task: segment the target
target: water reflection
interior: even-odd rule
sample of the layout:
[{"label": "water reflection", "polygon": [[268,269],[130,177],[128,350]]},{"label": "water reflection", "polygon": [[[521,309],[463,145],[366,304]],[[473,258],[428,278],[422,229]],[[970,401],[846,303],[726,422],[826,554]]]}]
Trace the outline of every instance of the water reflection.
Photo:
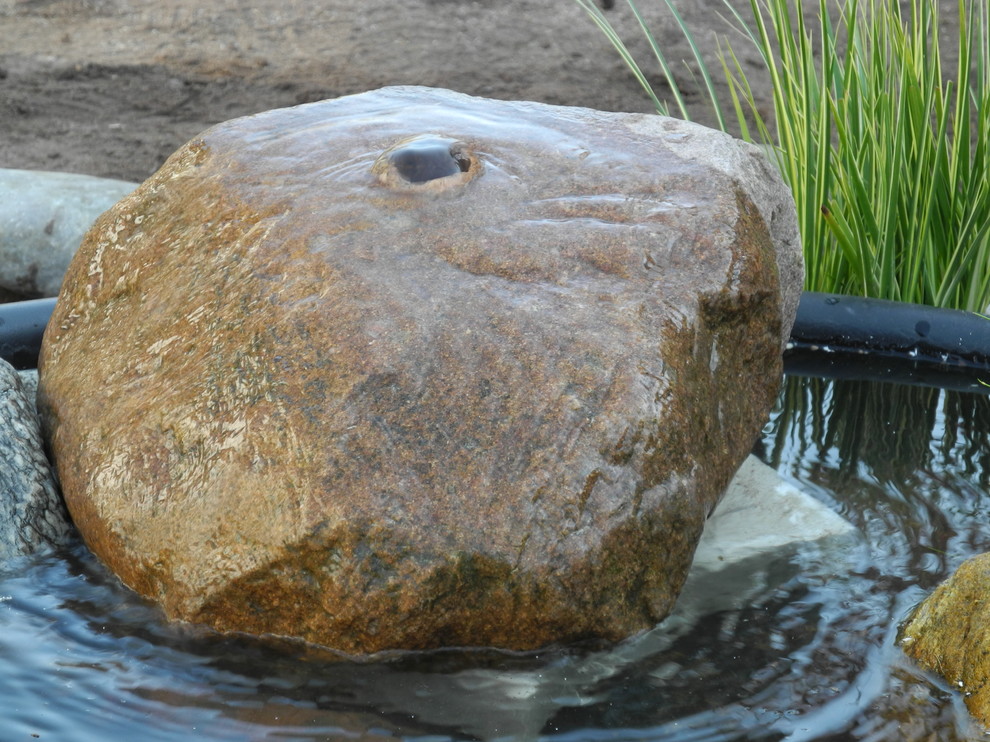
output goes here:
[{"label": "water reflection", "polygon": [[[900,481],[917,469],[964,466],[961,471],[976,486],[986,488],[990,470],[986,465],[990,432],[990,398],[985,394],[959,392],[919,386],[874,383],[852,380],[788,377],[768,432],[771,442],[770,462],[779,462],[786,450],[791,457],[803,457],[835,469],[839,476],[851,481],[859,476],[861,466],[866,466],[880,482]],[[834,460],[823,460],[821,452],[827,452]]]},{"label": "water reflection", "polygon": [[767,432],[768,464],[811,489],[870,536],[878,566],[887,563],[900,578],[929,589],[946,577],[965,557],[990,548],[990,535],[986,530],[987,493],[990,482],[990,396],[921,387],[855,381],[788,378]]},{"label": "water reflection", "polygon": [[22,559],[0,574],[1,727],[8,739],[142,740],[533,739],[572,740],[959,740],[983,738],[949,687],[917,670],[894,646],[895,628],[911,606],[969,555],[990,549],[990,533],[986,527],[990,400],[982,395],[851,381],[789,378],[763,438],[765,457],[774,468],[850,520],[864,538],[849,542],[801,546],[735,566],[732,573],[699,578],[673,616],[653,630],[614,647],[573,647],[521,654],[482,651],[414,653],[358,664],[299,644],[212,634],[197,627],[165,623],[157,610],[124,589],[79,544],[58,556]]}]

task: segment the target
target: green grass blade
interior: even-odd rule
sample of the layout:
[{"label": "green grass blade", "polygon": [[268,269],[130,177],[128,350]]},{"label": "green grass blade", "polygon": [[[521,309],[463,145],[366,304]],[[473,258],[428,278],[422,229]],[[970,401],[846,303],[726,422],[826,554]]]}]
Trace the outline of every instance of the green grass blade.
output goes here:
[{"label": "green grass blade", "polygon": [[727,131],[726,121],[721,105],[705,60],[692,34],[671,0],[665,0],[667,6],[674,18],[682,34],[687,42],[699,69],[711,104],[717,119],[719,128],[723,131]]},{"label": "green grass blade", "polygon": [[639,83],[651,101],[656,111],[662,115],[668,115],[667,107],[657,96],[645,75],[626,45],[605,16],[593,0],[575,0],[579,6],[583,8],[613,46]]},{"label": "green grass blade", "polygon": [[[750,0],[750,18],[724,0],[729,25],[758,52],[771,83],[773,120],[763,120],[744,67],[731,44],[719,45],[719,62],[729,88],[729,106],[722,107],[697,43],[671,0],[664,0],[690,48],[721,127],[726,129],[727,112],[733,113],[743,138],[769,144],[782,177],[792,190],[805,252],[807,289],[844,292],[984,310],[990,301],[990,11],[985,0],[957,0],[959,52],[954,84],[944,82],[939,34],[939,0],[844,0],[833,24],[831,0],[819,0],[816,33],[806,24],[802,0]],[[672,88],[676,89],[670,66],[632,1],[628,1]],[[577,0],[593,16],[590,0]],[[686,117],[684,99],[674,96]]]}]

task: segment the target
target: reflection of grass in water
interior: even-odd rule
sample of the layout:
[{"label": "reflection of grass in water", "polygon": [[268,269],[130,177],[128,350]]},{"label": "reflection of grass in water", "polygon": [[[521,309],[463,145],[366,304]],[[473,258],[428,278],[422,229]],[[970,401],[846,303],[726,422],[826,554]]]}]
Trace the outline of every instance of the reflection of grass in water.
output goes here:
[{"label": "reflection of grass in water", "polygon": [[779,465],[785,448],[793,448],[801,460],[817,462],[816,466],[837,470],[839,478],[851,480],[859,476],[864,466],[879,483],[900,481],[920,470],[964,467],[964,472],[978,478],[981,486],[990,486],[990,396],[927,387],[849,380],[836,380],[787,376],[768,427],[769,457],[771,465]]},{"label": "reflection of grass in water", "polygon": [[820,465],[836,469],[844,478],[856,478],[861,464],[865,464],[879,480],[897,479],[897,467],[906,466],[913,470],[928,463],[931,455],[930,443],[935,424],[940,391],[932,388],[878,384],[849,380],[831,380],[816,378],[787,377],[772,423],[775,428],[771,458],[778,463],[784,446],[793,445],[803,460],[818,460]]},{"label": "reflection of grass in water", "polygon": [[787,377],[778,404],[763,435],[769,461],[777,470],[838,511],[864,535],[872,562],[866,563],[864,575],[880,590],[907,597],[935,588],[964,558],[990,549],[986,520],[990,497],[990,395],[877,382]]},{"label": "reflection of grass in water", "polygon": [[[910,0],[908,17],[902,20],[899,0],[849,0],[842,5],[837,24],[831,23],[826,0],[819,0],[819,28],[806,27],[801,0],[751,0],[752,17],[749,21],[723,0],[739,31],[758,50],[772,83],[776,137],[770,134],[770,122],[762,117],[739,59],[729,46],[722,51],[722,72],[729,83],[732,113],[743,139],[770,144],[782,175],[794,193],[806,259],[806,289],[979,310],[990,304],[990,50],[986,1],[958,1],[959,59],[953,83],[945,83],[938,38],[939,0]],[[661,113],[668,112],[635,59],[593,0],[576,0],[608,37]],[[668,60],[632,0],[627,0],[654,54],[681,117],[690,117]],[[664,0],[688,42],[721,128],[726,130],[727,107],[718,99],[703,57],[671,0]],[[755,118],[755,133],[746,117]]]}]

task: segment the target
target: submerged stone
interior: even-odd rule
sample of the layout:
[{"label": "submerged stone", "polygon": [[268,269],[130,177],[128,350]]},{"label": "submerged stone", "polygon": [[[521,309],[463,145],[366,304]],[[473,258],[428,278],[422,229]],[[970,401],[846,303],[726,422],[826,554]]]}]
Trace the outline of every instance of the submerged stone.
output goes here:
[{"label": "submerged stone", "polygon": [[348,652],[482,645],[521,649],[585,638],[619,639],[655,624],[671,611],[704,522],[756,438],[778,390],[782,352],[801,289],[800,249],[791,198],[762,152],[720,133],[666,118],[481,99],[425,88],[392,88],[243,118],[217,126],[179,150],[155,176],[102,217],[83,243],[66,280],[42,349],[40,403],[69,509],[90,547],[131,587],[159,602],[171,616],[232,630],[295,636]]},{"label": "submerged stone", "polygon": [[971,713],[985,726],[990,727],[990,552],[968,559],[918,607],[901,631],[900,642],[905,652],[925,668],[942,676],[955,689],[964,694],[964,700]]}]

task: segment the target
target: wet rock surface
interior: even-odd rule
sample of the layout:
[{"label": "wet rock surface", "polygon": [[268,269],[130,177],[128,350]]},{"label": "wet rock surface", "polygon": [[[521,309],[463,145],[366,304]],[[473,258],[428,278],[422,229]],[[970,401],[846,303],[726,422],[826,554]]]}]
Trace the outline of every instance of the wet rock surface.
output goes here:
[{"label": "wet rock surface", "polygon": [[901,632],[901,645],[906,653],[926,668],[942,676],[955,689],[963,693],[965,702],[971,713],[985,726],[990,727],[990,552],[972,558],[963,563],[953,575],[919,606]]},{"label": "wet rock surface", "polygon": [[34,398],[34,386],[30,377],[24,379],[5,361],[0,360],[0,567],[10,558],[62,543],[72,530],[60,496],[51,466],[44,454]]},{"label": "wet rock surface", "polygon": [[64,273],[84,235],[99,215],[136,187],[135,183],[68,173],[5,169],[0,169],[0,253],[0,287],[23,298],[57,297]]},{"label": "wet rock surface", "polygon": [[718,133],[669,119],[478,99],[424,88],[395,88],[237,119],[212,129],[177,152],[162,170],[98,221],[71,266],[42,351],[40,404],[70,510],[89,546],[131,587],[161,603],[170,615],[230,630],[291,635],[353,653],[463,645],[527,648],[586,637],[617,639],[653,625],[668,613],[685,576],[702,525],[760,430],[778,388],[783,345],[800,291],[800,252],[790,197],[761,153]]}]

